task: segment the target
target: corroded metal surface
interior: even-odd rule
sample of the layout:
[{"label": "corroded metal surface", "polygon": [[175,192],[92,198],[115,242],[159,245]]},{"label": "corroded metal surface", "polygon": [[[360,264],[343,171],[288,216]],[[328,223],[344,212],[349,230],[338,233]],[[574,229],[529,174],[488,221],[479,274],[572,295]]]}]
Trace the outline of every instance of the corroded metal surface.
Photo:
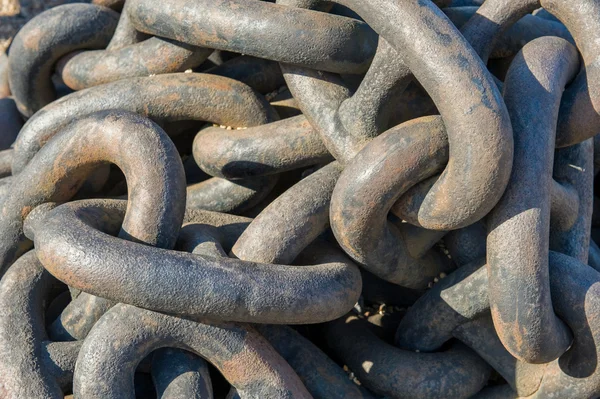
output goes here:
[{"label": "corroded metal surface", "polygon": [[200,120],[235,127],[245,127],[263,124],[277,118],[275,111],[260,97],[247,86],[231,79],[201,74],[168,74],[154,77],[128,79],[76,92],[50,104],[27,121],[15,142],[15,159],[13,163],[13,173],[18,174],[46,142],[57,133],[71,120],[79,116],[102,110],[117,109],[125,110],[146,116],[155,121]]},{"label": "corroded metal surface", "polygon": [[10,89],[20,111],[25,117],[30,117],[41,108],[56,99],[54,86],[51,81],[51,76],[54,64],[62,56],[75,50],[90,48],[101,48],[107,45],[116,27],[118,14],[106,8],[92,5],[80,4],[73,4],[56,7],[41,14],[27,23],[19,32],[14,39],[11,45],[8,69]]},{"label": "corroded metal surface", "polygon": [[[357,267],[346,258],[325,253],[317,256],[312,266],[288,266],[256,263],[232,259],[219,260],[137,244],[126,243],[109,235],[116,228],[115,219],[86,212],[86,204],[73,203],[55,209],[31,228],[36,242],[36,252],[47,268],[57,277],[71,286],[99,296],[163,312],[211,319],[284,324],[316,323],[336,319],[357,301],[360,291],[360,275]],[[97,251],[78,252],[64,249],[85,246],[92,240]],[[270,286],[270,292],[263,292],[260,287]],[[86,230],[86,234],[72,234],[82,229]],[[208,279],[212,282],[209,286],[201,283]],[[86,268],[80,268],[84,256]],[[168,287],[179,286],[176,291]],[[185,275],[185,282],[180,279]]]},{"label": "corroded metal surface", "polygon": [[170,0],[95,0],[51,8],[24,26],[0,61],[0,397],[95,398],[364,398],[595,398],[600,396],[600,291],[600,193],[600,135],[600,0]]},{"label": "corroded metal surface", "polygon": [[76,396],[90,398],[135,398],[132,375],[138,362],[154,350],[166,346],[172,346],[185,348],[210,361],[237,390],[245,397],[310,398],[310,394],[288,364],[284,361],[262,336],[249,326],[230,324],[204,324],[145,310],[128,305],[120,304],[109,311],[99,322],[85,341],[76,364],[73,389]]},{"label": "corroded metal surface", "polygon": [[[472,321],[489,314],[489,304],[487,300],[487,273],[482,262],[461,268],[438,288],[420,299],[410,311],[407,317],[412,314],[410,321],[405,318],[399,326],[396,338],[398,345],[407,348],[427,348],[432,341],[432,335],[424,336],[425,330],[436,331],[424,326],[435,320],[421,317],[425,314],[436,314],[446,338],[441,335],[435,338],[439,344],[453,336],[465,341],[485,358],[496,352],[493,358],[497,363],[492,365],[502,374],[511,374],[515,377],[507,380],[518,393],[524,384],[529,392],[524,396],[536,398],[557,397],[596,397],[600,391],[597,368],[598,350],[597,327],[598,297],[596,292],[600,276],[597,271],[573,258],[556,252],[550,252],[549,257],[550,272],[549,277],[551,290],[555,293],[552,298],[555,311],[573,331],[573,342],[571,348],[558,359],[546,364],[532,365],[523,364],[530,370],[524,373],[519,360],[514,358],[499,342],[488,321],[477,321],[481,328],[475,328]],[[489,339],[480,339],[487,334]],[[417,321],[416,314],[423,322]]]},{"label": "corroded metal surface", "polygon": [[[62,389],[69,390],[76,357],[82,342],[64,343],[52,343],[45,332],[44,319],[44,311],[49,299],[57,295],[64,287],[44,269],[32,250],[21,257],[4,277],[0,286],[0,354],[4,360],[1,365],[0,392],[3,397],[37,397],[62,398],[63,393]],[[50,345],[58,345],[50,351]]]},{"label": "corroded metal surface", "polygon": [[488,221],[487,254],[490,279],[489,295],[493,318],[501,340],[513,355],[528,362],[545,363],[556,358],[568,348],[571,337],[566,327],[553,313],[551,302],[548,278],[547,255],[549,247],[551,169],[555,138],[556,119],[564,86],[574,77],[579,67],[576,49],[563,39],[540,38],[526,45],[513,61],[505,79],[504,97],[512,120],[515,142],[515,154],[511,178],[503,198],[490,214]]},{"label": "corroded metal surface", "polygon": [[[185,199],[185,181],[182,166],[174,146],[162,129],[149,120],[125,111],[107,111],[93,114],[70,125],[47,145],[27,168],[14,179],[8,194],[2,202],[0,222],[4,236],[0,250],[1,270],[5,271],[19,255],[32,245],[23,234],[23,221],[36,206],[46,202],[66,201],[73,196],[91,173],[104,163],[112,162],[118,165],[128,178],[131,191],[128,197],[134,202],[140,201],[140,206],[129,206],[129,213],[122,230],[124,238],[136,236],[136,241],[153,245],[168,246],[176,240],[185,208],[181,200],[158,206],[151,198],[162,198],[170,195]],[[154,160],[153,167],[141,167],[149,157]],[[145,221],[139,225],[127,225],[132,218]],[[169,221],[167,229],[162,225],[161,221]],[[82,150],[87,156],[81,156]]]},{"label": "corroded metal surface", "polygon": [[458,398],[467,398],[482,388],[490,373],[490,369],[481,358],[467,348],[458,345],[444,352],[438,353],[416,353],[399,349],[382,341],[366,328],[364,322],[353,316],[334,321],[326,327],[326,334],[328,343],[339,357],[355,371],[366,386],[379,394],[395,397],[428,398],[443,396]]},{"label": "corroded metal surface", "polygon": [[[343,73],[357,73],[365,71],[373,55],[377,38],[373,31],[364,23],[356,20],[318,12],[285,7],[267,2],[232,0],[204,0],[200,1],[180,0],[170,1],[170,7],[164,7],[159,3],[149,0],[130,0],[131,6],[132,24],[140,31],[189,43],[195,45],[250,55],[277,61],[309,66],[317,69]],[[173,20],[178,20],[177,24],[168,23]]]},{"label": "corroded metal surface", "polygon": [[[67,86],[74,90],[78,90],[130,77],[145,76],[175,72],[182,72],[193,67],[197,67],[210,56],[213,50],[206,48],[200,48],[172,40],[155,37],[146,38],[131,26],[131,19],[129,13],[129,5],[122,12],[114,35],[104,50],[77,52],[70,53],[59,61],[57,66],[58,72]],[[102,4],[114,9],[117,4]]]}]

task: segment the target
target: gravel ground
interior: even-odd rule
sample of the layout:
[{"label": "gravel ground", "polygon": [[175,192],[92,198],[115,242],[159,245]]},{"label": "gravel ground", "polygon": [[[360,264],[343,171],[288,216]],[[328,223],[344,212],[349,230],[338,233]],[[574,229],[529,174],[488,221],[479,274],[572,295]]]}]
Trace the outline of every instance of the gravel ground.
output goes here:
[{"label": "gravel ground", "polygon": [[68,3],[83,2],[90,2],[83,0],[0,0],[0,51],[4,51],[9,45],[12,38],[25,23],[38,14],[49,8]]}]

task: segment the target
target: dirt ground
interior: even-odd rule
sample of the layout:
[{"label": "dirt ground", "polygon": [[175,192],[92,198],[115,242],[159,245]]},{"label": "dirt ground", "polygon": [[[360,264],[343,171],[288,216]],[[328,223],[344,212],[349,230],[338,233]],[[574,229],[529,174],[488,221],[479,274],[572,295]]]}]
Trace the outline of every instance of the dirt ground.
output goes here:
[{"label": "dirt ground", "polygon": [[85,0],[0,0],[0,51],[4,51],[8,46],[13,37],[21,27],[33,17],[47,9],[62,4],[80,2],[90,2]]}]

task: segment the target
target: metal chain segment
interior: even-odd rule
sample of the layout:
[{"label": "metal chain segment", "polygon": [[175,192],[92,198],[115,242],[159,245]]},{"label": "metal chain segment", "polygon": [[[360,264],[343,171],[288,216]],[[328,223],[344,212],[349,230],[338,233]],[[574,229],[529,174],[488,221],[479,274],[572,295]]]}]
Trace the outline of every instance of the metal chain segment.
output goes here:
[{"label": "metal chain segment", "polygon": [[385,398],[596,397],[600,392],[597,375],[600,264],[599,215],[594,189],[599,154],[600,96],[597,80],[600,0],[382,0],[374,2],[350,0],[174,0],[168,4],[146,0],[95,0],[90,4],[73,4],[52,8],[25,25],[0,63],[0,397],[136,398]]}]

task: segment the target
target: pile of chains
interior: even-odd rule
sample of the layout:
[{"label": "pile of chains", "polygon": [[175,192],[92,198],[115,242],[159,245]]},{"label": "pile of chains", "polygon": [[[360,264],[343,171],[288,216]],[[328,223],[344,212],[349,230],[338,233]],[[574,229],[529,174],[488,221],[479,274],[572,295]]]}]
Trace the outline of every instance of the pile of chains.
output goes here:
[{"label": "pile of chains", "polygon": [[318,398],[594,398],[600,396],[600,249],[594,241],[600,234],[600,200],[594,198],[594,175],[600,168],[600,38],[600,0],[276,0],[99,0],[56,6],[35,17],[19,31],[0,64],[0,398]]}]

